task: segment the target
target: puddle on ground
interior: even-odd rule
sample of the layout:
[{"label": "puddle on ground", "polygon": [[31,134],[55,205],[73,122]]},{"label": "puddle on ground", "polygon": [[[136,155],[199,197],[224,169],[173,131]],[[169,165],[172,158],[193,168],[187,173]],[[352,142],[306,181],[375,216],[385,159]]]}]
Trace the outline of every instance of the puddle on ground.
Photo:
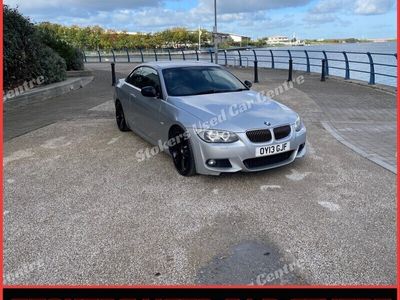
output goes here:
[{"label": "puddle on ground", "polygon": [[257,285],[298,284],[305,284],[305,280],[300,277],[299,272],[302,266],[300,261],[285,261],[276,246],[262,243],[258,241],[246,241],[234,246],[226,252],[228,254],[216,256],[205,266],[198,271],[196,278],[196,282],[200,284],[237,284],[246,285],[250,284]]}]

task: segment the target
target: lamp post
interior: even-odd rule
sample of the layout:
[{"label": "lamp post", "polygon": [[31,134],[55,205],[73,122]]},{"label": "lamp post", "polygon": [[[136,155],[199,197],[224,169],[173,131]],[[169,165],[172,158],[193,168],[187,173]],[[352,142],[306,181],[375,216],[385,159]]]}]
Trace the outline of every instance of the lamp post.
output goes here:
[{"label": "lamp post", "polygon": [[200,26],[199,27],[199,34],[198,39],[199,37],[198,44],[198,49],[200,52],[201,48],[201,34],[202,34]]},{"label": "lamp post", "polygon": [[214,16],[215,20],[214,29],[214,43],[215,59],[215,63],[218,64],[218,39],[217,22],[217,0],[214,0]]}]

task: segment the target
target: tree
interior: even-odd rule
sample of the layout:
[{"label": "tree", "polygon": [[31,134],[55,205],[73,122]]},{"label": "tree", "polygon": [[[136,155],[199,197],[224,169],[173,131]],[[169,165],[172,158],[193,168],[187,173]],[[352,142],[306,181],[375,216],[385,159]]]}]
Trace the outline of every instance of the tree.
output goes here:
[{"label": "tree", "polygon": [[4,46],[4,88],[12,88],[30,80],[38,78],[40,76],[44,76],[44,83],[51,83],[65,79],[66,75],[66,67],[65,60],[59,56],[56,52],[42,42],[37,28],[31,23],[30,19],[25,17],[19,13],[17,9],[10,8],[6,5],[3,5]]},{"label": "tree", "polygon": [[[190,47],[197,48],[199,36],[198,30],[190,31],[183,27],[177,27],[150,34],[129,34],[125,31],[121,32],[117,32],[112,30],[105,30],[99,26],[81,27],[75,25],[71,27],[45,22],[38,25],[40,27],[53,32],[55,36],[78,48],[85,50],[104,50],[132,48],[186,48]],[[201,44],[204,46],[209,46],[212,39],[211,33],[205,29],[201,29]]]}]

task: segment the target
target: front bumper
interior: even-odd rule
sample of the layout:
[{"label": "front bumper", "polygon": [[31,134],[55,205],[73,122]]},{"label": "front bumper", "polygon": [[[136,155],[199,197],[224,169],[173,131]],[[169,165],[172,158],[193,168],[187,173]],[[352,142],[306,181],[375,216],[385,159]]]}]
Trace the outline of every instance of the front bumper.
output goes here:
[{"label": "front bumper", "polygon": [[[207,175],[218,175],[221,173],[230,173],[242,171],[245,172],[252,172],[265,170],[274,168],[289,164],[297,158],[303,157],[306,152],[306,128],[304,127],[297,133],[292,125],[291,134],[286,138],[278,140],[273,139],[269,142],[260,144],[251,142],[247,137],[245,133],[236,133],[240,140],[234,143],[227,144],[219,143],[207,143],[200,139],[193,129],[188,129],[191,139],[191,144],[195,159],[197,173]],[[255,156],[257,146],[258,147],[282,143],[290,141],[290,151],[284,155],[269,160],[263,159],[260,161]],[[208,166],[206,163],[209,159],[218,160],[229,160],[231,166],[222,168]],[[249,160],[256,163],[248,164]]]}]

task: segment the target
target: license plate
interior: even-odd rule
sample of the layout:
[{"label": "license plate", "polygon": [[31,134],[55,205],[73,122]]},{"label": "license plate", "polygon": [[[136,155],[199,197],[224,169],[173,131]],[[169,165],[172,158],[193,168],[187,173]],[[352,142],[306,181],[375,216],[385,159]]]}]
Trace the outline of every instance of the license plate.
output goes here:
[{"label": "license plate", "polygon": [[290,150],[290,142],[284,142],[286,143],[277,144],[261,147],[257,147],[256,150],[256,157],[264,156],[268,156],[281,153],[284,152],[286,152]]}]

